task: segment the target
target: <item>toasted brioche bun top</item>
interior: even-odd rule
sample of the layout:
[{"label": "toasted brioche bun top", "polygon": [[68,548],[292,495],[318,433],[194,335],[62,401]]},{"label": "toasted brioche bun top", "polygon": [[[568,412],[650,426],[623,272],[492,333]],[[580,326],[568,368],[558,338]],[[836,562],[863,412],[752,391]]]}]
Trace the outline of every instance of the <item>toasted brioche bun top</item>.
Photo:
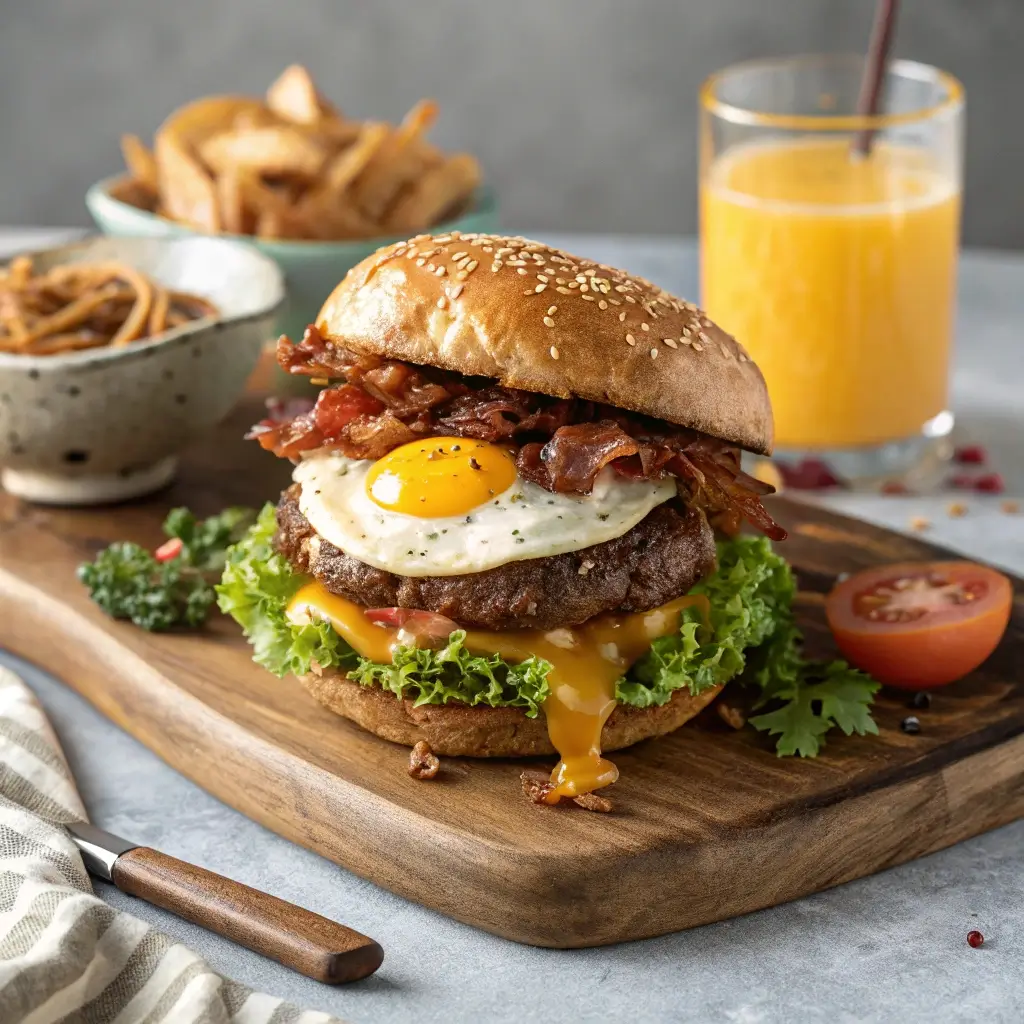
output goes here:
[{"label": "toasted brioche bun top", "polygon": [[772,409],[763,377],[742,346],[695,307],[637,276],[523,238],[455,232],[438,236],[423,235],[383,248],[351,269],[320,310],[316,325],[324,336],[359,351],[463,373],[494,378],[505,386],[560,397],[575,396],[670,421],[767,455],[773,443]]}]

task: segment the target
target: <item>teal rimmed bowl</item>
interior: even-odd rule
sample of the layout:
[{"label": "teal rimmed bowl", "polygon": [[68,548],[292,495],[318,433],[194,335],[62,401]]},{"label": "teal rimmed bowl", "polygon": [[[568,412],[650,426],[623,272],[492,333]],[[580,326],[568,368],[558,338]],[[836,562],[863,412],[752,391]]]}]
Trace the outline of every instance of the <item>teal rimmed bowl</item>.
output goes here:
[{"label": "teal rimmed bowl", "polygon": [[[225,238],[247,243],[276,262],[285,275],[287,297],[277,323],[277,330],[297,340],[316,315],[324,301],[348,270],[382,246],[401,240],[403,236],[390,236],[371,239],[332,242],[312,241],[263,240],[250,236],[218,235]],[[101,232],[112,237],[205,237],[200,232],[112,197],[108,189],[121,177],[115,176],[96,183],[87,192],[85,204]],[[479,190],[472,206],[465,214],[430,228],[432,233],[443,233],[454,230],[466,232],[494,232],[498,226],[497,201],[493,192],[486,187]]]}]

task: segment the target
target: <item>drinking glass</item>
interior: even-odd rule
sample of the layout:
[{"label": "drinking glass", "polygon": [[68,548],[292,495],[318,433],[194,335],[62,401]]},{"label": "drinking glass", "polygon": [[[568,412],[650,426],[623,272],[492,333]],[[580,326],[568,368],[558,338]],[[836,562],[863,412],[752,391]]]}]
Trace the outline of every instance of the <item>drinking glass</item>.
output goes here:
[{"label": "drinking glass", "polygon": [[963,89],[958,81],[940,69],[909,61],[893,61],[885,76],[879,116],[855,114],[865,58],[854,56],[811,56],[744,63],[713,74],[702,87],[700,206],[703,305],[711,317],[744,343],[766,377],[775,415],[777,448],[783,461],[822,460],[841,478],[855,483],[908,476],[942,451],[954,421],[948,404],[962,182]]}]

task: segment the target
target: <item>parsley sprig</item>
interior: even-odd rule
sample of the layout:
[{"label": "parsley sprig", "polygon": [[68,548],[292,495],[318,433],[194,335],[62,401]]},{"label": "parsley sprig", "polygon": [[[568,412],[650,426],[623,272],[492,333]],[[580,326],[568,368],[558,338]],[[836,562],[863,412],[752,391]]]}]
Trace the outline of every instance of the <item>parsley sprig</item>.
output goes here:
[{"label": "parsley sprig", "polygon": [[245,508],[233,507],[201,521],[186,508],[174,508],[166,517],[163,529],[169,540],[154,553],[132,542],[116,542],[99,553],[94,561],[79,566],[78,579],[89,589],[92,599],[111,617],[130,620],[145,630],[159,631],[182,625],[196,627],[205,621],[216,599],[212,584],[218,580],[223,570],[227,549],[242,537],[255,518],[254,511]]}]

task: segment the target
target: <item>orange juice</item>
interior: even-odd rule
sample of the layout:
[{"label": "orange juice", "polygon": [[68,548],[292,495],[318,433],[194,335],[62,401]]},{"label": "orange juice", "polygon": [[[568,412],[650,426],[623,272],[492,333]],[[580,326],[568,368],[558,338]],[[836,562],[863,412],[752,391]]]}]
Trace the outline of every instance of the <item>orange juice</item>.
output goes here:
[{"label": "orange juice", "polygon": [[872,445],[918,436],[924,424],[946,408],[953,319],[960,197],[957,184],[934,169],[926,152],[878,143],[867,158],[852,158],[848,140],[813,135],[796,142],[765,141],[734,147],[716,158],[705,172],[701,194],[703,304],[708,314],[745,344],[765,375],[774,408],[777,444],[792,448],[841,448]]}]

